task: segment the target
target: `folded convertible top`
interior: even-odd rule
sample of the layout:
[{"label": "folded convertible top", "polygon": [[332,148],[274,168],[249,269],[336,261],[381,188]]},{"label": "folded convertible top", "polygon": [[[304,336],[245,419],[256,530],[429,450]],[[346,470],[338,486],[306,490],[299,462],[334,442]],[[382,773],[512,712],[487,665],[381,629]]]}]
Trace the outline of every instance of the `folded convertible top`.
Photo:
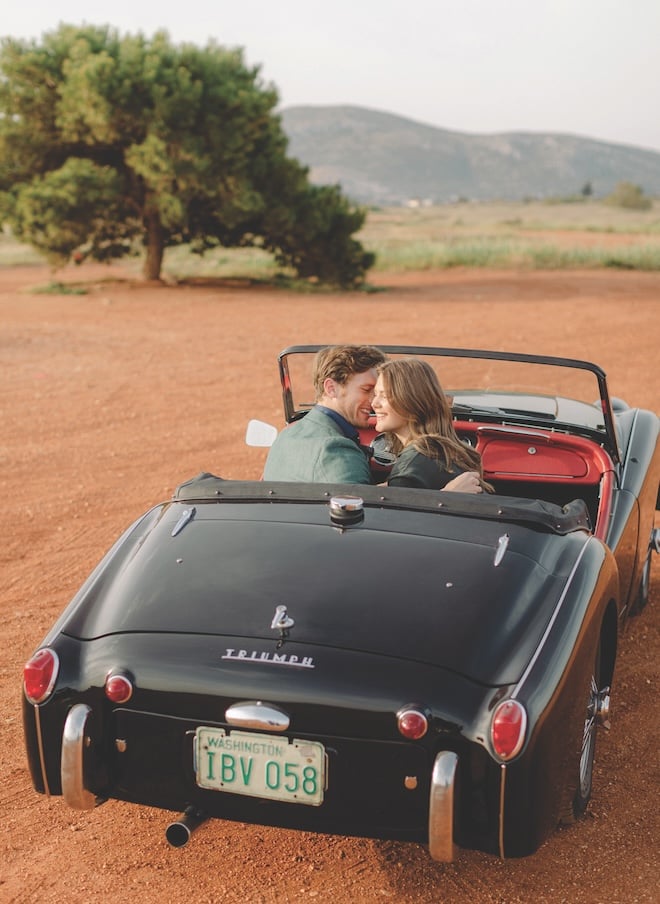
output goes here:
[{"label": "folded convertible top", "polygon": [[177,486],[173,497],[176,501],[223,502],[250,501],[250,502],[327,504],[332,496],[359,496],[366,506],[428,512],[433,511],[439,514],[525,524],[554,533],[563,535],[578,530],[592,531],[587,507],[583,499],[576,499],[562,507],[546,501],[489,494],[473,494],[412,488],[342,484],[260,481],[239,481],[223,479],[206,471]]}]

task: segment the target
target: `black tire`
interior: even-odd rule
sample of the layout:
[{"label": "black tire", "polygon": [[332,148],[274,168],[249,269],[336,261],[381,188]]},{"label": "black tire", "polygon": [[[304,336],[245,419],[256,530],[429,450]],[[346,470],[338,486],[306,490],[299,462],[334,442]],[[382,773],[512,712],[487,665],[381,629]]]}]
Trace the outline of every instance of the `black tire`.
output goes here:
[{"label": "black tire", "polygon": [[560,824],[568,826],[584,815],[592,792],[594,766],[600,695],[599,687],[600,675],[600,645],[599,645],[592,673],[583,697],[586,701],[585,713],[576,766],[571,779],[565,791],[560,817]]}]

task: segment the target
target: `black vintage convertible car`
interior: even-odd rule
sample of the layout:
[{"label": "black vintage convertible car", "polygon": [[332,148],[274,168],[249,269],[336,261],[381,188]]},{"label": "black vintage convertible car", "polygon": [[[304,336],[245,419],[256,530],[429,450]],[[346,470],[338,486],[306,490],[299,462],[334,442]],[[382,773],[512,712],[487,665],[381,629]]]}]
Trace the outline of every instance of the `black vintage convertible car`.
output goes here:
[{"label": "black vintage convertible car", "polygon": [[[660,543],[655,521],[660,475],[659,419],[655,414],[610,398],[603,370],[588,362],[518,354],[389,345],[387,355],[420,355],[434,364],[450,397],[458,435],[478,449],[495,494],[482,496],[382,486],[388,459],[368,430],[362,440],[371,445],[374,486],[233,481],[205,473],[180,485],[173,498],[155,506],[129,528],[97,566],[24,667],[23,710],[28,763],[35,789],[84,810],[111,798],[175,811],[165,831],[171,845],[184,845],[198,821],[211,818],[425,843],[434,859],[451,860],[456,843],[504,857],[531,854],[557,825],[582,815],[590,799],[597,726],[608,726],[618,638],[623,622],[647,603],[652,553]],[[287,348],[279,357],[286,423],[305,416],[312,404],[311,359],[318,345]]]}]

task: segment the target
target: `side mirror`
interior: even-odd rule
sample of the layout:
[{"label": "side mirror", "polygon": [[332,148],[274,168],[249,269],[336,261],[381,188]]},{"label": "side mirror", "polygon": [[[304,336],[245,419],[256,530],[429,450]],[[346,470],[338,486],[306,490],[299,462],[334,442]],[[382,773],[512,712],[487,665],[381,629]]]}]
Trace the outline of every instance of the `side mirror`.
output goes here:
[{"label": "side mirror", "polygon": [[259,447],[270,447],[273,443],[278,434],[277,428],[263,421],[253,419],[248,422],[246,432],[245,441],[248,446]]}]

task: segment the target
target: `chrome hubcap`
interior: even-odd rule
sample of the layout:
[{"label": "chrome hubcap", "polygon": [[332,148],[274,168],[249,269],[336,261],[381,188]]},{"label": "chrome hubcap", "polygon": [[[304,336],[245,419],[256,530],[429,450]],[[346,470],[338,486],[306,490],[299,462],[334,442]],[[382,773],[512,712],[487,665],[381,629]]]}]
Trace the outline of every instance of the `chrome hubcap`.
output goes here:
[{"label": "chrome hubcap", "polygon": [[599,690],[596,699],[596,708],[595,717],[598,726],[603,728],[608,731],[611,727],[610,718],[610,689],[609,686]]}]

